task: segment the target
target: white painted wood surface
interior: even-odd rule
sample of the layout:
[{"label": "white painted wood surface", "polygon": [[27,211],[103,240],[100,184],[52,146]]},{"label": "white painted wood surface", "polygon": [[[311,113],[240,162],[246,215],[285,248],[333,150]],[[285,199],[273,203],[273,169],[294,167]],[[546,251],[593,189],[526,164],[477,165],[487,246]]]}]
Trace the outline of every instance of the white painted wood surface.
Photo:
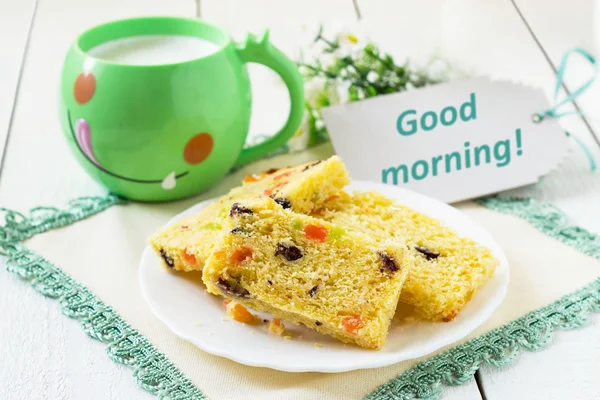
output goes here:
[{"label": "white painted wood surface", "polygon": [[0,35],[2,46],[0,50],[0,165],[1,165],[15,98],[29,31],[35,8],[35,0],[24,0],[17,3],[13,3],[7,0],[2,0],[0,4]]},{"label": "white painted wood surface", "polygon": [[[34,24],[11,131],[11,138],[0,182],[0,202],[2,206],[24,210],[36,205],[49,204],[60,205],[72,197],[104,192],[83,173],[69,153],[61,134],[57,113],[58,84],[63,58],[72,40],[83,30],[95,24],[115,19],[138,15],[169,14],[193,17],[196,13],[195,2],[191,0],[162,1],[138,0],[113,0],[98,2],[71,0],[40,0]],[[84,399],[97,400],[116,399],[147,400],[156,398],[136,386],[130,369],[113,363],[106,355],[104,345],[88,337],[78,323],[62,315],[55,301],[49,300],[38,294],[28,285],[2,269],[0,275],[0,352],[3,358],[0,364],[0,398],[9,400]],[[24,41],[21,37],[21,31],[27,32],[28,17],[22,18],[25,27],[19,27],[17,19],[12,23],[7,17],[26,11],[25,1],[0,0],[0,51],[4,57],[6,48],[18,56],[18,50],[13,48],[19,41],[24,51]],[[7,131],[2,119],[11,102],[5,106],[0,100],[0,141]],[[15,81],[13,75],[0,75],[0,98],[6,84],[14,86]],[[15,29],[12,33],[5,29],[5,24]]]},{"label": "white painted wood surface", "polygon": [[[85,28],[107,20],[137,15],[166,14],[193,16],[196,11],[196,1],[120,0],[98,2],[69,0],[40,0],[12,124],[11,137],[0,182],[0,205],[21,210],[40,205],[59,205],[76,196],[99,193],[104,190],[89,179],[72,158],[61,136],[56,110],[58,79],[63,57],[72,39]],[[84,335],[78,324],[60,315],[56,306],[4,271],[0,271],[0,352],[10,363],[10,368],[0,367],[0,398],[5,399],[143,399],[152,397],[136,387],[129,371],[112,363],[105,354],[102,346]],[[434,51],[449,54],[477,72],[542,86],[548,94],[552,91],[555,77],[509,2],[500,0],[483,5],[477,0],[420,1],[359,0],[357,4],[371,36],[396,55],[423,61]],[[599,368],[600,346],[597,324],[576,331],[557,333],[551,346],[537,354],[524,354],[519,361],[504,369],[484,369],[480,374],[487,399],[563,398],[576,399],[600,398],[600,383],[587,377]],[[201,0],[202,16],[227,28],[239,40],[246,31],[257,32],[269,26],[275,44],[293,56],[298,46],[298,24],[315,21],[354,23],[356,16],[352,0],[284,2],[273,0]],[[587,163],[575,146],[563,167],[549,176],[540,184],[514,191],[558,204],[579,224],[600,233],[600,177],[589,173]],[[518,5],[556,64],[565,48],[587,43],[591,21],[579,17],[590,12],[592,0],[570,1],[568,12],[559,0],[518,0]],[[32,2],[0,0],[0,50],[3,57],[10,50],[11,66],[0,65],[0,150],[8,128],[6,116],[13,103],[3,88],[16,88],[18,64],[14,58],[23,53]],[[251,71],[255,109],[252,129],[257,132],[273,132],[284,120],[287,106],[285,89],[269,71],[252,67]],[[443,399],[481,399],[477,386],[471,383],[444,391]],[[599,156],[586,127],[577,117],[564,121],[565,128],[582,137]],[[599,114],[600,91],[596,87],[580,101],[586,112]],[[576,64],[566,81],[571,88],[581,76],[585,66]],[[5,15],[19,15],[8,26]]]}]

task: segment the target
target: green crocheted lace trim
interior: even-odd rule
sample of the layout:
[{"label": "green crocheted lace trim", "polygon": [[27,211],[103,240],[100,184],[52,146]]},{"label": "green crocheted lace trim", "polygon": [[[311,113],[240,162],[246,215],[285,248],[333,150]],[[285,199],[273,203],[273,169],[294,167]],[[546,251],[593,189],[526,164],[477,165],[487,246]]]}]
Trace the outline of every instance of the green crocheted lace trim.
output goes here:
[{"label": "green crocheted lace trim", "polygon": [[[472,379],[476,371],[483,365],[501,366],[509,363],[523,350],[534,351],[543,347],[550,341],[553,331],[557,328],[569,329],[578,327],[587,323],[591,313],[600,311],[600,278],[586,286],[541,309],[533,311],[503,326],[496,328],[485,334],[441,353],[416,365],[396,378],[381,386],[365,398],[365,400],[399,400],[420,399],[433,400],[438,398],[444,385],[460,385]],[[565,215],[555,207],[539,203],[533,199],[522,199],[507,197],[488,197],[476,201],[481,205],[496,211],[522,218],[546,234],[590,256],[600,260],[600,237],[582,228],[570,225]]]},{"label": "green crocheted lace trim", "polygon": [[[115,362],[130,366],[134,369],[134,376],[139,386],[163,400],[180,400],[205,399],[204,395],[161,353],[145,338],[114,311],[86,288],[75,281],[60,269],[20,243],[38,233],[65,226],[88,217],[124,200],[110,194],[104,197],[90,197],[77,199],[71,202],[67,210],[52,208],[35,208],[28,216],[12,211],[0,208],[0,216],[4,213],[4,223],[0,225],[0,253],[7,257],[6,265],[8,270],[29,281],[36,290],[45,296],[58,300],[64,314],[81,322],[86,333],[106,344],[109,357]],[[521,350],[538,350],[548,343],[555,328],[577,328],[587,322],[591,313],[600,311],[600,278],[587,286],[541,309],[531,312],[516,320],[422,362],[377,389],[365,399],[370,400],[397,400],[420,399],[433,400],[438,398],[444,385],[458,385],[469,381],[482,364],[498,366],[510,363]],[[563,213],[555,207],[541,204],[532,199],[523,199],[500,197],[489,197],[477,201],[487,208],[524,219],[546,234],[595,258],[600,259],[600,238],[584,229],[570,225]]]},{"label": "green crocheted lace trim", "polygon": [[6,264],[7,270],[30,282],[33,288],[44,296],[57,300],[64,314],[80,321],[84,330],[89,336],[106,344],[107,355],[115,362],[132,367],[135,380],[140,387],[164,400],[190,400],[205,399],[204,395],[176,367],[164,354],[160,352],[142,335],[95,295],[60,269],[23,245],[22,241],[38,233],[67,225],[95,214],[124,201],[116,196],[109,195],[104,197],[87,197],[72,201],[67,210],[52,208],[36,208],[27,216],[10,210],[0,209],[4,216],[4,223],[0,225],[0,253],[7,257]]}]

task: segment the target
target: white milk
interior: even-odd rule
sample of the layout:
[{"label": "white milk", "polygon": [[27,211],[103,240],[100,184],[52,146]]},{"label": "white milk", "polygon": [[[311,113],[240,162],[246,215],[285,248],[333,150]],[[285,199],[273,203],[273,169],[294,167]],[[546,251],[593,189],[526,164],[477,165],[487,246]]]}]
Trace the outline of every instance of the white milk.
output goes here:
[{"label": "white milk", "polygon": [[89,50],[87,53],[93,57],[116,63],[134,65],[154,65],[178,63],[187,61],[203,57],[218,51],[220,47],[213,42],[200,38],[188,36],[170,35],[144,35],[119,39],[103,43]]}]

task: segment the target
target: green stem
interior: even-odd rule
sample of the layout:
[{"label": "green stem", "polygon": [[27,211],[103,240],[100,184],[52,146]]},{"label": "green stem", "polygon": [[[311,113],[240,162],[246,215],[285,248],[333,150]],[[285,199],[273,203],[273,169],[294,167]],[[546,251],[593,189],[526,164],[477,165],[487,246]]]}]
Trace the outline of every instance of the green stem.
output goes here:
[{"label": "green stem", "polygon": [[334,74],[324,70],[320,68],[315,67],[311,65],[303,63],[298,63],[299,66],[302,66],[307,68],[319,74],[321,73],[325,75],[329,78],[335,78],[338,77]]}]

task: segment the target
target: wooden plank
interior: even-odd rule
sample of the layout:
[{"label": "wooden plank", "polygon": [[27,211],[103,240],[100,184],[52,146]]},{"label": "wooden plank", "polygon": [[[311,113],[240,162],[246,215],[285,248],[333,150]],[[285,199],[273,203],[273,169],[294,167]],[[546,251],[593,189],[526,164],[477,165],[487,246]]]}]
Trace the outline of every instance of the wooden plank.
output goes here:
[{"label": "wooden plank", "polygon": [[[484,388],[488,400],[497,400],[509,398],[580,399],[600,398],[600,383],[588,378],[589,372],[600,369],[600,350],[599,327],[596,321],[587,326],[569,332],[557,331],[547,348],[539,352],[522,354],[516,363],[504,369],[486,368],[481,375]],[[513,191],[518,195],[533,195],[541,200],[554,203],[568,214],[575,223],[600,234],[600,211],[597,206],[600,199],[600,181],[597,175],[590,172],[589,165],[578,148],[574,148],[572,153],[561,167],[535,188]],[[590,50],[592,25],[591,20],[593,1],[581,0],[570,2],[568,7],[558,0],[539,0],[533,1],[515,0],[517,5],[536,36],[557,68],[565,51],[577,45]],[[566,85],[573,91],[590,73],[589,67],[575,56],[569,63],[566,76]],[[597,148],[589,130],[576,116],[561,121],[563,126],[579,136],[598,158]],[[577,100],[584,112],[599,116],[600,85],[596,84]],[[549,81],[547,87],[552,88]]]},{"label": "wooden plank", "polygon": [[[535,1],[514,0],[515,3],[535,33],[541,45],[547,53],[554,67],[558,68],[564,53],[575,47],[583,48],[596,56],[600,56],[600,34],[594,35],[594,26],[600,22],[600,9],[594,0],[577,0],[570,2],[568,8],[561,0]],[[590,125],[598,138],[600,139],[600,88],[600,84],[597,79],[593,86],[578,98],[576,100],[582,111],[591,117]],[[592,75],[592,69],[588,62],[575,55],[569,62],[565,77],[565,82],[570,91],[574,91]],[[598,142],[592,145],[599,146]]]},{"label": "wooden plank", "polygon": [[[578,47],[597,55],[600,48],[600,41],[593,43],[593,16],[600,16],[600,8],[595,13],[594,2],[587,0],[579,0],[566,9],[554,0],[545,5],[543,13],[535,12],[532,8],[532,2],[519,1],[513,0],[513,4],[532,31],[540,47],[544,52],[548,61],[557,72],[560,67],[563,57],[568,50]],[[600,110],[597,105],[600,98],[600,85],[596,80],[591,87],[574,101],[576,111],[585,113],[583,117],[588,132],[581,132],[581,139],[587,144],[595,148],[600,148]],[[570,58],[565,73],[563,86],[571,93],[575,92],[580,86],[585,84],[593,76],[593,68],[587,60],[580,56],[576,55]],[[556,34],[559,30],[555,29],[555,26],[560,26],[561,35]],[[578,119],[578,115],[564,118]],[[587,15],[582,21],[581,15]],[[540,15],[544,15],[544,19],[540,19]],[[599,35],[596,40],[600,40]]]},{"label": "wooden plank", "polygon": [[[71,0],[42,0],[38,7],[22,76],[19,97],[15,107],[10,140],[0,183],[0,202],[2,206],[23,210],[40,205],[61,205],[73,197],[103,192],[81,169],[70,153],[62,137],[57,113],[58,85],[64,55],[72,40],[83,30],[103,21],[139,15],[171,14],[194,17],[196,11],[193,0],[180,0],[167,2],[160,0],[113,0],[98,2]],[[87,337],[83,332],[79,323],[63,316],[54,301],[46,300],[26,283],[20,282],[3,269],[0,273],[0,307],[4,324],[12,328],[3,330],[0,342],[0,352],[11,360],[10,368],[0,368],[0,399],[26,398],[31,399],[115,399],[149,400],[155,397],[136,386],[130,369],[113,363],[106,355],[104,345]],[[11,58],[18,58],[18,48],[12,45],[22,41],[23,32],[27,31],[29,19],[17,14],[30,12],[25,1],[0,1],[2,56],[9,54]],[[0,136],[4,133],[4,89],[3,85],[0,94]],[[13,93],[15,80],[11,78],[9,91]],[[10,70],[14,76],[15,67],[11,65]],[[2,62],[0,66],[3,75],[5,70]]]},{"label": "wooden plank", "polygon": [[598,317],[594,323],[571,331],[557,331],[548,347],[535,353],[524,352],[509,366],[505,368],[484,368],[482,375],[483,384],[487,400],[528,399],[561,400],[566,399],[600,399],[600,385],[597,380],[591,378],[592,371],[597,371],[600,366],[598,361],[600,354],[600,341]]},{"label": "wooden plank", "polygon": [[62,204],[74,197],[106,192],[89,178],[72,156],[62,136],[58,115],[58,93],[60,74],[64,57],[72,41],[84,30],[94,25],[111,20],[144,15],[178,15],[194,17],[196,13],[195,0],[179,0],[167,2],[156,0],[111,0],[99,2],[84,2],[73,0],[44,0],[38,5],[36,21],[32,32],[26,64],[23,71],[19,98],[15,108],[10,143],[7,149],[0,187],[0,202],[3,206],[24,209],[43,204]]},{"label": "wooden plank", "polygon": [[[331,0],[326,2],[314,0],[298,1],[256,0],[247,1],[231,0],[201,0],[201,17],[227,29],[235,40],[242,41],[248,32],[257,34],[269,28],[272,43],[294,60],[298,59],[300,46],[308,36],[302,26],[316,26],[320,23],[334,24],[339,26],[356,24],[356,14],[351,0]],[[289,111],[289,97],[286,89],[281,80],[275,73],[263,66],[250,64],[248,68],[252,84],[253,110],[250,129],[250,136],[275,133],[284,123]]]},{"label": "wooden plank", "polygon": [[0,55],[0,175],[2,162],[11,121],[22,67],[25,55],[27,39],[34,14],[36,0],[25,0],[17,2],[0,1],[0,46],[1,50]]},{"label": "wooden plank", "polygon": [[418,2],[406,0],[393,1],[381,0],[357,0],[356,3],[362,18],[361,23],[364,34],[377,43],[383,51],[388,52],[398,60],[408,59],[419,65],[425,64],[434,55],[439,54],[441,15],[440,2],[435,0],[423,0]]}]

